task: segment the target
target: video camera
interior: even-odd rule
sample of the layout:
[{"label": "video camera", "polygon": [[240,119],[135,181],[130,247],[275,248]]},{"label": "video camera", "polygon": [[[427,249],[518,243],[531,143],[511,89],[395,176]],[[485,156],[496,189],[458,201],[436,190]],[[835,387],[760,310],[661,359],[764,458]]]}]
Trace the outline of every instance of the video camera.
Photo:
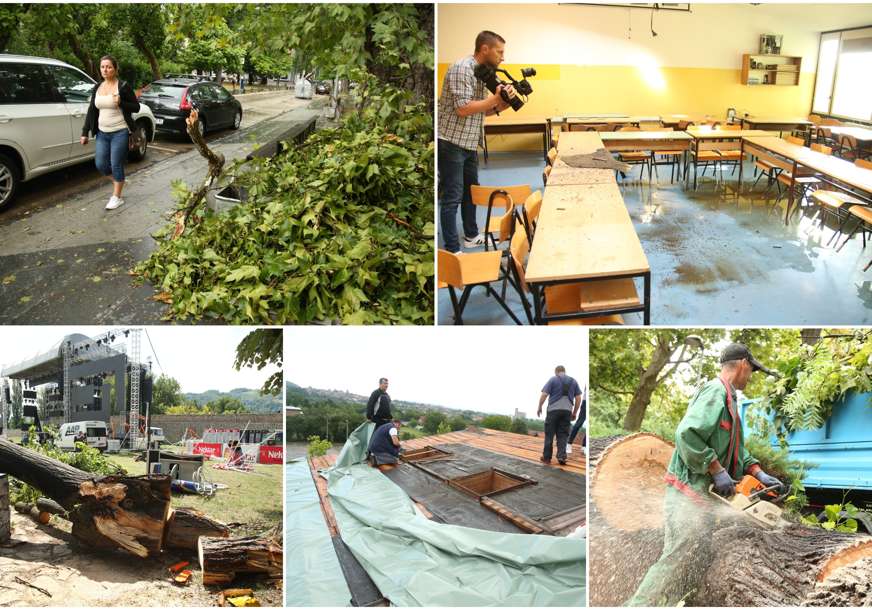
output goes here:
[{"label": "video camera", "polygon": [[[526,78],[536,76],[536,71],[533,67],[521,69],[522,80],[518,81],[505,70],[500,68],[495,69],[488,65],[484,64],[478,64],[474,70],[475,76],[482,81],[490,92],[494,93],[499,85],[505,86],[511,84],[514,88],[517,94],[514,98],[510,98],[505,91],[501,91],[501,96],[503,100],[511,106],[514,111],[518,111],[526,102],[526,97],[530,95],[534,90]],[[497,77],[497,72],[506,76],[510,82],[504,81]]]}]

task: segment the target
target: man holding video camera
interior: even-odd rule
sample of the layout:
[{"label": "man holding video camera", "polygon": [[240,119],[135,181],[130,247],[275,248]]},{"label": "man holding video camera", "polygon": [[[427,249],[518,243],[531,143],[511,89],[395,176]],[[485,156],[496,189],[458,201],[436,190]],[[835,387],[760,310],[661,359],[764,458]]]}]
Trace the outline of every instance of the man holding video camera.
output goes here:
[{"label": "man holding video camera", "polygon": [[468,248],[484,245],[484,236],[479,234],[475,208],[471,200],[470,186],[478,184],[478,158],[477,149],[483,133],[484,116],[504,111],[510,104],[500,96],[503,89],[509,98],[514,98],[516,93],[512,85],[500,85],[488,96],[484,83],[475,76],[475,68],[482,63],[496,69],[503,60],[505,40],[493,31],[482,31],[476,37],[474,54],[459,60],[450,66],[445,76],[439,103],[438,157],[440,222],[445,249],[453,253],[462,252],[456,225],[456,209],[460,206],[464,235],[464,246]]}]

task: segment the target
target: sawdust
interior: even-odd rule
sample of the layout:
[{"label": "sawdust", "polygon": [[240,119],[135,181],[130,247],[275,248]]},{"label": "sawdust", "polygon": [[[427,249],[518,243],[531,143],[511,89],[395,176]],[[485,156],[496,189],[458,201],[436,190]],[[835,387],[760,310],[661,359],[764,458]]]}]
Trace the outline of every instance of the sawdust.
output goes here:
[{"label": "sawdust", "polygon": [[[66,607],[125,606],[175,607],[182,606],[215,606],[219,591],[203,587],[197,568],[192,584],[186,587],[177,587],[169,582],[166,567],[184,559],[197,566],[197,557],[168,552],[158,561],[145,561],[119,553],[94,554],[80,547],[61,527],[36,525],[29,517],[12,513],[13,543],[0,548],[0,606],[62,606]],[[243,585],[256,587],[256,595],[263,606],[282,606],[282,590],[272,585],[259,582]]]},{"label": "sawdust", "polygon": [[803,602],[802,606],[829,607],[867,607],[872,606],[872,557],[868,557],[835,570],[825,581],[816,584]]}]

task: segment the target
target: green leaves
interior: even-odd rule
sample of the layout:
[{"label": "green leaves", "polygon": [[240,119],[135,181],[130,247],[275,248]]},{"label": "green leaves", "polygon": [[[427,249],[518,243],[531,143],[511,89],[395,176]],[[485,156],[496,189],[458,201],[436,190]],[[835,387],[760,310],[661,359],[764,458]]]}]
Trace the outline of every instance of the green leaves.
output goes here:
[{"label": "green leaves", "polygon": [[[249,195],[247,201],[223,213],[202,212],[179,239],[160,238],[158,249],[135,270],[170,294],[173,315],[179,318],[215,318],[231,323],[283,324],[337,321],[348,324],[397,323],[431,324],[433,319],[433,165],[432,123],[422,105],[400,119],[385,121],[375,113],[365,111],[349,117],[339,128],[318,132],[300,149],[291,148],[278,157],[231,165],[225,172]],[[188,193],[182,190],[178,199],[184,203]]]}]

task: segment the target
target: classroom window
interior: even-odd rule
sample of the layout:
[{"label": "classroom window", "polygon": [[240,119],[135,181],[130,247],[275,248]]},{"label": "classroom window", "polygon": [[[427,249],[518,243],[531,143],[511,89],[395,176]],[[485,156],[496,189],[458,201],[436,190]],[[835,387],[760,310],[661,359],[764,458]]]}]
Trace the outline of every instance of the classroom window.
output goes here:
[{"label": "classroom window", "polygon": [[821,35],[817,73],[812,112],[828,114],[848,119],[872,121],[872,81],[867,77],[872,71],[872,27],[863,29],[826,33]]}]

